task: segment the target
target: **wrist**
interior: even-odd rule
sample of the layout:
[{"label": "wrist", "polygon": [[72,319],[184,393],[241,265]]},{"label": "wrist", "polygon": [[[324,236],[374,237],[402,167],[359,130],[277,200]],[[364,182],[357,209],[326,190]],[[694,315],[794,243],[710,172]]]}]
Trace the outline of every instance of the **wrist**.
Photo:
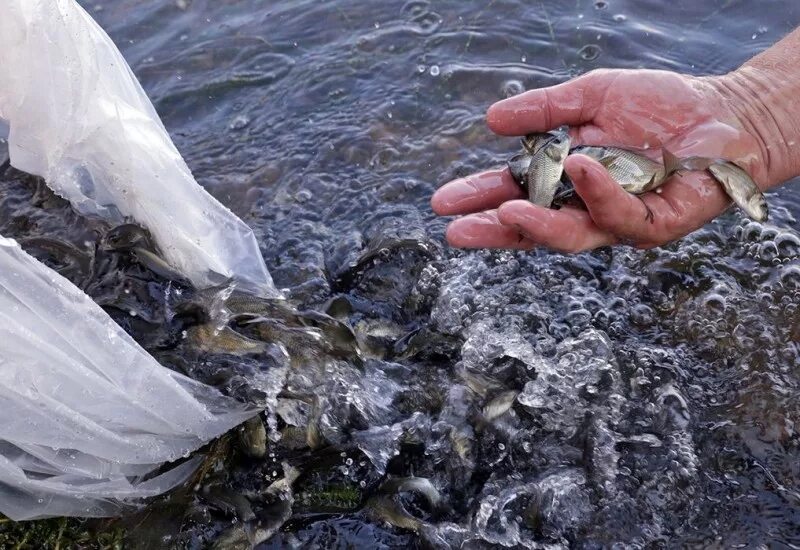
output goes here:
[{"label": "wrist", "polygon": [[756,140],[767,177],[765,183],[767,188],[773,187],[800,174],[800,76],[778,63],[767,65],[756,63],[757,59],[726,75],[713,78],[713,85],[746,131]]}]

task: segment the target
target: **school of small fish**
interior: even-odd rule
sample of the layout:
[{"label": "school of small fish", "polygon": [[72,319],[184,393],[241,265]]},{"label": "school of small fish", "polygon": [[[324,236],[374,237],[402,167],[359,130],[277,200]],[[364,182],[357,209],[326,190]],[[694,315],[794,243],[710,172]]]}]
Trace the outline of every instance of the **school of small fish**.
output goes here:
[{"label": "school of small fish", "polygon": [[[527,192],[530,202],[543,207],[558,208],[568,200],[576,198],[572,185],[563,169],[566,158],[571,154],[582,154],[592,158],[604,166],[612,177],[625,191],[638,196],[657,189],[677,172],[706,170],[722,187],[728,196],[751,218],[757,221],[766,221],[768,217],[768,207],[764,195],[752,178],[745,170],[728,160],[699,157],[677,158],[666,149],[662,149],[663,162],[658,162],[636,152],[616,147],[584,146],[572,146],[567,128],[562,127],[549,132],[529,134],[521,140],[523,149],[508,160],[507,165],[513,177]],[[647,220],[653,221],[653,213],[647,208]]]}]

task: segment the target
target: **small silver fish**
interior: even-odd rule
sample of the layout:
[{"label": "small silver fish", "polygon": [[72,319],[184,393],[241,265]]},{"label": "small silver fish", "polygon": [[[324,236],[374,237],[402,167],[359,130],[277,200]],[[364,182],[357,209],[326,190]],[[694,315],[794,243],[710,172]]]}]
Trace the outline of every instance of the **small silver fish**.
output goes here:
[{"label": "small silver fish", "polygon": [[525,151],[509,159],[508,165],[510,172],[517,182],[527,189],[530,201],[538,205],[546,207],[550,206],[562,176],[564,162],[569,152],[570,140],[568,133],[564,130],[560,129],[542,134],[532,134],[525,137],[521,142]]},{"label": "small silver fish", "polygon": [[665,162],[659,163],[635,152],[615,147],[579,146],[571,149],[570,154],[583,154],[596,160],[606,168],[612,178],[627,192],[638,195],[654,189],[663,184],[677,169],[675,162],[665,150],[664,154]]},{"label": "small silver fish", "polygon": [[253,458],[262,458],[266,455],[267,447],[267,435],[265,426],[260,416],[255,416],[240,426],[238,435],[240,448],[247,455]]},{"label": "small silver fish", "polygon": [[[587,146],[578,146],[570,149],[570,154],[582,154],[594,159],[604,166],[615,181],[627,192],[637,196],[657,188],[667,181],[673,174],[683,168],[679,160],[666,150],[662,150],[663,158],[663,163],[659,163],[633,151],[615,147]],[[550,207],[559,208],[576,195],[572,182],[568,180],[561,181],[553,195]],[[645,203],[647,211],[646,220],[654,221],[653,213]]]},{"label": "small silver fish", "polygon": [[404,529],[418,533],[424,529],[427,523],[413,516],[395,496],[378,495],[370,498],[365,505],[365,509],[370,516],[376,520],[381,521],[398,528]]},{"label": "small silver fish", "polygon": [[209,353],[222,353],[241,356],[243,355],[264,353],[267,349],[266,344],[246,337],[226,326],[217,327],[210,323],[193,326],[187,329],[187,340],[195,347]]},{"label": "small silver fish", "polygon": [[769,216],[769,211],[765,196],[748,173],[731,162],[723,161],[716,161],[709,166],[708,170],[720,184],[728,195],[748,216],[757,221],[762,222],[767,220]]},{"label": "small silver fish", "polygon": [[442,500],[442,496],[429,479],[422,477],[413,477],[393,478],[389,479],[381,485],[380,490],[382,493],[392,494],[404,492],[415,492],[426,498],[430,505],[435,508],[440,506]]},{"label": "small silver fish", "polygon": [[543,144],[553,137],[548,133],[535,133],[528,135],[521,139],[523,151],[509,159],[508,166],[512,175],[519,184],[527,188],[527,176],[533,157]]},{"label": "small silver fish", "polygon": [[767,220],[769,216],[769,211],[765,196],[753,179],[744,169],[727,160],[694,156],[678,160],[673,157],[676,171],[696,171],[707,170],[722,187],[728,196],[752,219],[762,222]]},{"label": "small silver fish", "polygon": [[500,417],[510,410],[520,392],[514,391],[505,391],[494,398],[484,406],[482,413],[485,421],[487,422],[491,422]]}]

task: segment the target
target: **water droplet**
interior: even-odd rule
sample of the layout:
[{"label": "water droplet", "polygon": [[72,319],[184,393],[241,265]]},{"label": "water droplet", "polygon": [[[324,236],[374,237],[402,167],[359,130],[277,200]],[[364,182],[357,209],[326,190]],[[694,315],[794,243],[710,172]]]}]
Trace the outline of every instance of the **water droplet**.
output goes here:
[{"label": "water droplet", "polygon": [[516,80],[509,80],[504,83],[502,89],[502,95],[507,98],[517,95],[525,91],[524,85],[520,81]]},{"label": "water droplet", "polygon": [[438,66],[439,65],[432,65],[430,68],[430,72],[431,76],[437,76],[440,74],[440,70]]},{"label": "water droplet", "polygon": [[295,194],[295,199],[298,203],[302,203],[306,202],[312,198],[312,194],[310,190],[306,189],[302,189]]},{"label": "water droplet", "polygon": [[595,60],[599,57],[602,50],[598,45],[592,44],[587,44],[581,48],[578,52],[579,56],[583,59],[589,61]]},{"label": "water droplet", "polygon": [[232,119],[229,125],[229,130],[240,130],[246,128],[250,123],[250,118],[244,115],[238,115]]}]

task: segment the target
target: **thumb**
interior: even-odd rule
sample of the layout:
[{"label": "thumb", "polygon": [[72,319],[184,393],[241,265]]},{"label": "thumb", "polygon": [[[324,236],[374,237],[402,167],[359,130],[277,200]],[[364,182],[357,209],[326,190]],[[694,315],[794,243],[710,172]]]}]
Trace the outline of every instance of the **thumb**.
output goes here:
[{"label": "thumb", "polygon": [[594,223],[602,229],[618,236],[640,242],[651,240],[654,229],[650,221],[649,208],[641,198],[624,191],[603,166],[595,160],[585,155],[576,154],[568,157],[565,162],[565,170],[573,182],[576,191],[585,204]]}]

